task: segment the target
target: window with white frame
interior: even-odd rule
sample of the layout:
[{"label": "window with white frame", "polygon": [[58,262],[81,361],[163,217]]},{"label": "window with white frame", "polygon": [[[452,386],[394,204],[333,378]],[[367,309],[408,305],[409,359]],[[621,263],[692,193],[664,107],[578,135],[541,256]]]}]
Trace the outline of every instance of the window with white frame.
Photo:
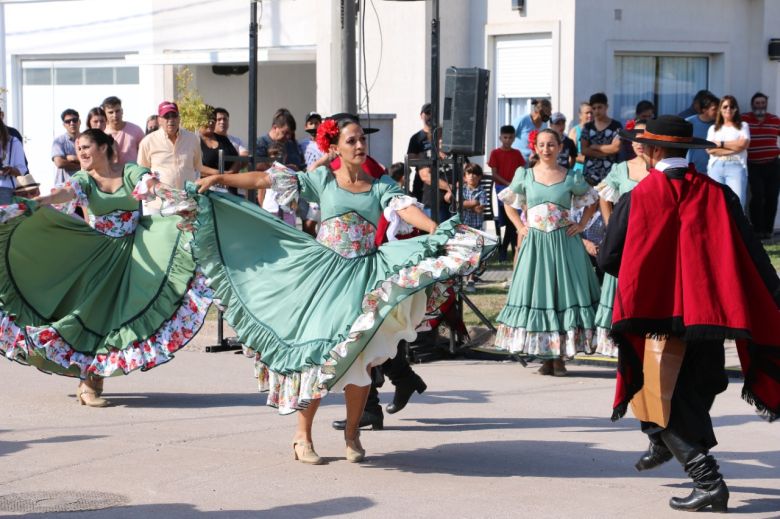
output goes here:
[{"label": "window with white frame", "polygon": [[642,100],[648,100],[654,103],[657,108],[657,114],[677,114],[690,106],[693,97],[699,90],[709,88],[709,56],[663,56],[641,55],[617,55],[615,57],[615,82],[613,92],[613,97],[610,101],[613,116],[619,119],[626,120],[634,117],[636,104]]},{"label": "window with white frame", "polygon": [[25,66],[23,69],[22,84],[27,85],[109,85],[113,84],[120,85],[128,84],[132,85],[139,84],[139,67],[55,67]]}]

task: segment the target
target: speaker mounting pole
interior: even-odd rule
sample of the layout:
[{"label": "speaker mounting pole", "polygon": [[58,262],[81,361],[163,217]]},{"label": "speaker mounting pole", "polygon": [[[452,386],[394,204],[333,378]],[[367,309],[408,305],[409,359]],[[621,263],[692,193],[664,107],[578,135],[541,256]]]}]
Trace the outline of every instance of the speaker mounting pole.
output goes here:
[{"label": "speaker mounting pole", "polygon": [[[439,0],[432,0],[431,39],[431,85],[430,90],[431,100],[431,154],[432,158],[431,173],[431,181],[432,191],[435,195],[439,182],[439,143],[440,119],[440,37]],[[435,222],[440,223],[440,203],[439,196],[433,196],[432,216]]]},{"label": "speaker mounting pole", "polygon": [[249,97],[248,116],[249,120],[248,133],[250,156],[249,170],[254,170],[254,160],[256,151],[257,139],[257,102],[258,66],[257,56],[258,52],[258,17],[257,2],[263,0],[253,0],[250,5],[249,44],[249,51],[248,66],[249,72],[248,83]]}]

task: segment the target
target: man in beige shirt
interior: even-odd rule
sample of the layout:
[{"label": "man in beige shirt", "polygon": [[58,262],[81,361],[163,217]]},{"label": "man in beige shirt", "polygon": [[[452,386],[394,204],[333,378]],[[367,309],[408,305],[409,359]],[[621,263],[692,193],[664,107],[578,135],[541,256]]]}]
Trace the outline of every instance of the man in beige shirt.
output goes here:
[{"label": "man in beige shirt", "polygon": [[[202,155],[199,136],[180,127],[178,104],[164,100],[158,107],[158,116],[161,123],[159,129],[149,134],[141,141],[138,152],[138,164],[160,174],[160,181],[177,189],[184,189],[186,181],[196,181],[200,176],[200,171],[202,163]],[[149,210],[154,206],[150,205]]]}]

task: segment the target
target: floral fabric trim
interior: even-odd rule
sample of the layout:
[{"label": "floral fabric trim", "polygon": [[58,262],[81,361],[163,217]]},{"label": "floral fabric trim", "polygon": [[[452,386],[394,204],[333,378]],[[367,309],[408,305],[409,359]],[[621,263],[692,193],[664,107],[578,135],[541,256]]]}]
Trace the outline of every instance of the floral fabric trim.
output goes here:
[{"label": "floral fabric trim", "polygon": [[15,218],[24,214],[28,211],[28,206],[23,203],[14,203],[7,205],[0,205],[0,223],[5,223]]},{"label": "floral fabric trim", "polygon": [[22,330],[15,323],[15,316],[8,314],[0,309],[0,353],[6,354],[7,351],[15,351],[20,348],[24,348],[25,344],[25,336]]},{"label": "floral fabric trim", "polygon": [[383,213],[388,222],[388,227],[386,233],[388,241],[395,241],[397,236],[409,234],[414,231],[414,227],[402,219],[398,213],[398,211],[405,209],[411,206],[415,206],[422,210],[425,206],[412,197],[404,195],[399,195],[391,199],[388,204]]},{"label": "floral fabric trim", "polygon": [[14,318],[0,310],[0,353],[9,359],[26,362],[32,357],[40,357],[56,364],[66,370],[76,366],[82,379],[89,374],[106,377],[121,373],[127,374],[137,369],[147,370],[171,360],[175,352],[188,343],[201,327],[211,302],[212,292],[203,273],[197,271],[179,307],[173,316],[162,324],[155,334],[144,340],[138,340],[122,348],[113,348],[107,353],[92,355],[81,353],[73,349],[58,333],[53,327],[27,327],[24,333],[14,324]]},{"label": "floral fabric trim", "polygon": [[561,207],[553,203],[546,203],[537,205],[528,209],[526,213],[527,227],[539,230],[546,233],[568,226],[572,223],[570,219],[569,210]]},{"label": "floral fabric trim", "polygon": [[128,211],[118,210],[107,214],[98,216],[91,214],[89,216],[89,225],[99,232],[110,237],[117,238],[123,237],[134,233],[137,227],[140,217],[140,211]]},{"label": "floral fabric trim", "polygon": [[159,181],[160,177],[159,172],[150,172],[143,175],[140,180],[136,185],[132,192],[132,196],[137,200],[146,202],[154,200],[155,196],[153,188],[150,188],[149,183],[150,180],[155,180]]},{"label": "floral fabric trim", "polygon": [[497,197],[501,202],[514,208],[520,210],[526,205],[527,201],[525,194],[520,194],[516,193],[510,189],[503,189],[498,195]]},{"label": "floral fabric trim", "polygon": [[593,353],[593,330],[578,328],[561,333],[557,332],[529,332],[524,328],[514,328],[503,324],[499,324],[494,346],[486,348],[493,350],[505,350],[511,353],[522,353],[541,358],[572,357],[579,352]]},{"label": "floral fabric trim", "polygon": [[363,313],[356,318],[346,338],[334,346],[330,352],[330,359],[320,366],[311,366],[299,372],[283,374],[270,371],[256,352],[248,350],[255,360],[255,371],[260,392],[269,391],[267,405],[278,408],[280,414],[288,414],[307,407],[311,400],[322,398],[328,391],[328,384],[335,375],[335,367],[339,360],[347,356],[353,343],[359,340],[364,333],[374,330],[381,322],[380,311],[398,297],[398,291],[418,288],[430,279],[446,280],[455,276],[468,275],[479,266],[482,249],[488,236],[463,225],[458,225],[454,236],[445,243],[443,256],[425,258],[417,264],[403,268],[365,295],[362,304]]},{"label": "floral fabric trim", "polygon": [[598,354],[615,358],[618,356],[618,347],[610,337],[610,329],[601,327],[597,327],[596,332],[596,345],[595,352]]},{"label": "floral fabric trim", "polygon": [[572,197],[572,207],[577,208],[582,208],[587,207],[594,204],[598,202],[599,196],[596,190],[592,187],[590,187],[587,192],[581,195],[576,195]]},{"label": "floral fabric trim", "polygon": [[297,179],[297,175],[280,163],[274,162],[267,172],[271,180],[271,188],[274,192],[275,202],[285,211],[290,212],[294,211],[294,205],[297,201],[299,197],[299,184]]},{"label": "floral fabric trim", "polygon": [[356,213],[350,212],[327,220],[321,223],[320,229],[316,237],[317,241],[345,258],[354,258],[367,255],[376,250],[375,238],[376,227]]},{"label": "floral fabric trim", "polygon": [[181,221],[177,223],[177,228],[186,232],[192,232],[194,229],[194,224],[196,219],[198,206],[197,201],[184,190],[175,189],[168,185],[163,183],[156,183],[150,191],[147,184],[146,191],[142,186],[147,181],[155,178],[156,173],[145,174],[136,186],[133,192],[133,197],[139,200],[150,202],[158,198],[162,201],[160,211],[160,215],[165,216],[172,216],[177,215],[181,217]]},{"label": "floral fabric trim", "polygon": [[[63,188],[71,190],[75,196],[75,203],[80,206],[85,208],[89,206],[88,196],[84,192],[81,187],[79,183],[69,180],[63,186]],[[60,205],[66,205],[64,204],[57,204]]]},{"label": "floral fabric trim", "polygon": [[424,319],[416,328],[416,333],[425,332],[434,329],[442,319],[442,306],[455,296],[455,292],[454,288],[455,280],[451,279],[449,280],[435,283],[432,288],[431,293],[427,299],[426,311]]},{"label": "floral fabric trim", "polygon": [[603,181],[595,187],[596,190],[600,199],[613,203],[617,203],[620,197],[620,193],[610,185]]}]

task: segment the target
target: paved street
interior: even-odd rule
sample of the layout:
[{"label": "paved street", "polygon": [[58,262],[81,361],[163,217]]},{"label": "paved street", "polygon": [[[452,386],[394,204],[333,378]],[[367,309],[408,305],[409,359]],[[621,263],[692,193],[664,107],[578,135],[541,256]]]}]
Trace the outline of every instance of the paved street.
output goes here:
[{"label": "paved street", "polygon": [[[42,517],[31,512],[99,502],[118,505],[98,511],[47,515],[66,518],[213,518],[417,517],[642,518],[681,517],[666,505],[670,496],[688,495],[689,483],[675,461],[647,474],[636,473],[632,465],[647,443],[632,417],[613,424],[609,419],[614,383],[610,367],[572,366],[568,379],[534,375],[536,365],[482,361],[452,361],[417,366],[430,389],[397,415],[385,415],[386,431],[365,431],[361,437],[370,457],[363,465],[345,462],[343,439],[328,424],[344,414],[341,394],[326,398],[315,423],[315,447],[330,462],[324,466],[306,466],[293,461],[290,443],[295,417],[279,417],[255,390],[250,360],[232,353],[207,354],[199,350],[214,337],[211,328],[200,335],[193,350],[181,352],[173,362],[152,371],[106,382],[107,396],[115,405],[103,410],[75,405],[75,380],[49,376],[9,362],[0,362],[0,515]],[[717,400],[713,412],[720,444],[715,451],[732,493],[730,508],[746,517],[780,517],[780,424],[763,423],[739,397],[741,381],[733,380],[727,392]],[[390,401],[390,383],[383,388],[382,402]]]}]

